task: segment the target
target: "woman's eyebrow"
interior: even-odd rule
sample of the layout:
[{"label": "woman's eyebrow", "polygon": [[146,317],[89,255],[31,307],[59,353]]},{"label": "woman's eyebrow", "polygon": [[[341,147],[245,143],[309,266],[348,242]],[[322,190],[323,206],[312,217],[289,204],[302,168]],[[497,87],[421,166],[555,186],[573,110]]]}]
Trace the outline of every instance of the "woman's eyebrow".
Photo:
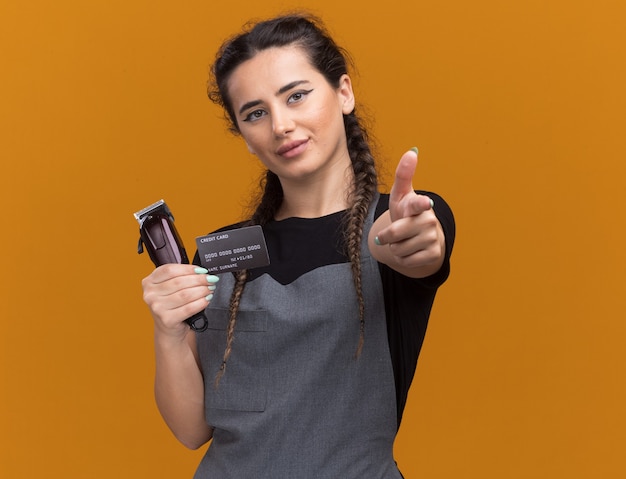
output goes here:
[{"label": "woman's eyebrow", "polygon": [[262,103],[261,102],[260,100],[253,100],[242,105],[242,106],[239,111],[239,114],[241,114],[246,110],[250,108],[254,107]]},{"label": "woman's eyebrow", "polygon": [[304,83],[308,83],[308,81],[306,80],[298,80],[290,83],[280,88],[276,93],[277,96],[299,85]]},{"label": "woman's eyebrow", "polygon": [[[308,80],[297,80],[292,82],[291,82],[282,87],[276,92],[276,96],[280,95],[301,84],[308,83]],[[250,108],[254,107],[262,103],[261,100],[253,100],[242,105],[242,106],[239,110],[239,114],[242,114],[246,110]]]}]

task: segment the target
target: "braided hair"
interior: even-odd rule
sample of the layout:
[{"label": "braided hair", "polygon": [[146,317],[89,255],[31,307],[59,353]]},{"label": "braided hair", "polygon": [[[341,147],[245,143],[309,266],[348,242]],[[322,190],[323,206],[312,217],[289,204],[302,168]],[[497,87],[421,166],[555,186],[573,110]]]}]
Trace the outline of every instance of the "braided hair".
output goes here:
[{"label": "braided hair", "polygon": [[[219,50],[212,68],[208,91],[209,99],[222,107],[231,132],[238,135],[239,129],[227,86],[229,79],[237,67],[260,52],[271,47],[298,46],[306,53],[310,62],[325,78],[331,86],[338,88],[342,76],[348,73],[349,54],[337,45],[327,32],[320,20],[313,16],[302,14],[290,14],[254,24],[248,24],[242,33],[225,42]],[[368,135],[362,121],[354,111],[344,116],[347,145],[354,175],[354,182],[347,199],[348,205],[342,226],[345,253],[350,261],[354,285],[358,300],[360,328],[356,357],[360,354],[364,343],[364,325],[365,309],[362,288],[361,261],[361,247],[364,225],[368,210],[376,194],[378,186],[376,165],[370,147]],[[274,218],[283,201],[283,190],[278,176],[268,169],[261,182],[261,193],[252,210],[248,225],[264,225]],[[237,314],[248,276],[248,271],[235,272],[235,282],[230,300],[226,345],[221,366],[216,377],[216,386],[224,373],[232,348]]]}]

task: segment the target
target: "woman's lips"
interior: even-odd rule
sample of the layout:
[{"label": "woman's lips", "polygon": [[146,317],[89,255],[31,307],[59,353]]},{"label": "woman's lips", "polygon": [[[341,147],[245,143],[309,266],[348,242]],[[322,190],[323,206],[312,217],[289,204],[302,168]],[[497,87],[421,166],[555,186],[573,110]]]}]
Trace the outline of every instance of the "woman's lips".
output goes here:
[{"label": "woman's lips", "polygon": [[304,151],[306,148],[308,141],[307,139],[304,140],[298,140],[289,142],[284,144],[280,146],[276,152],[278,156],[279,155],[288,158],[294,157]]}]

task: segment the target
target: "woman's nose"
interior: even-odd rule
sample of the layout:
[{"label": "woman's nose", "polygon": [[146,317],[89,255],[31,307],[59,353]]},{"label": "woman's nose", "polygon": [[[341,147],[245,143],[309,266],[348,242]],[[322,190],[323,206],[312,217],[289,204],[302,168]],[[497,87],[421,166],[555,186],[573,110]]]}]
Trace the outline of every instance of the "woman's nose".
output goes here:
[{"label": "woman's nose", "polygon": [[284,136],[290,132],[294,130],[295,124],[289,112],[281,111],[275,112],[272,113],[273,129],[275,136]]}]

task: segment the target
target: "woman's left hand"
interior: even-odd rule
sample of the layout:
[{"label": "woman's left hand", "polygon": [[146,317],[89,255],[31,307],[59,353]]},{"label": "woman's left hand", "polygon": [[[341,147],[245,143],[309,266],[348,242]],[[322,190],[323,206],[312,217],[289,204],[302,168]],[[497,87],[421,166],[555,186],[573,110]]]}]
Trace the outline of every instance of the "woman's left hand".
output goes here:
[{"label": "woman's left hand", "polygon": [[389,208],[373,225],[369,238],[370,251],[377,260],[408,276],[415,277],[425,277],[436,272],[442,265],[445,253],[445,239],[443,231],[433,209],[433,202],[429,197],[415,193],[412,183],[417,164],[417,150],[413,149],[405,153],[401,158],[395,173],[395,180],[390,193]]}]

